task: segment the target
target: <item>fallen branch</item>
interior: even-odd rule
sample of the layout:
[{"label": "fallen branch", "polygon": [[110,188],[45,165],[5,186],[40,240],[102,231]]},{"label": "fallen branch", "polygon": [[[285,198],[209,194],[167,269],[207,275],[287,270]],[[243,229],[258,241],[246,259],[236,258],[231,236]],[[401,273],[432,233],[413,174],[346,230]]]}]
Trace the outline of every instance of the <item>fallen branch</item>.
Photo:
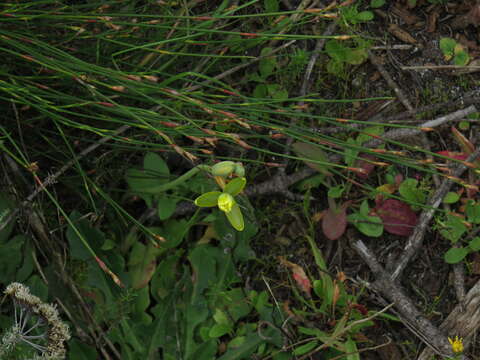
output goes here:
[{"label": "fallen branch", "polygon": [[[445,357],[452,357],[456,355],[452,352],[451,346],[446,336],[427,319],[418,310],[397,282],[391,280],[390,274],[385,271],[374,255],[361,240],[352,243],[352,247],[356,250],[359,255],[369,267],[373,273],[376,279],[374,283],[368,283],[367,287],[380,294],[389,301],[394,303],[395,308],[399,313],[401,321],[434,352],[439,355]],[[463,360],[467,360],[467,357],[462,357]]]}]

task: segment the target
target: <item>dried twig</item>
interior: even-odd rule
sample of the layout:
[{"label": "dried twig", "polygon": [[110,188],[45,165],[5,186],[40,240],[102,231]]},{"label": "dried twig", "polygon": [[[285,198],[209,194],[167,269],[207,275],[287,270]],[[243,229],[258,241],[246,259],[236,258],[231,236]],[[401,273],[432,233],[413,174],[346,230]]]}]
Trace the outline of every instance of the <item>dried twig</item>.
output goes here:
[{"label": "dried twig", "polygon": [[[464,345],[467,348],[471,342],[480,325],[480,280],[469,290],[462,303],[459,303],[440,326],[440,328],[445,334],[462,337]],[[432,358],[433,353],[429,348],[425,348],[417,360],[427,360]]]},{"label": "dried twig", "polygon": [[[408,263],[418,252],[423,242],[424,236],[430,221],[433,217],[435,211],[441,203],[443,198],[455,181],[450,178],[445,178],[442,184],[431,198],[427,206],[420,216],[418,223],[414,230],[413,234],[409,238],[400,258],[394,266],[390,267],[395,269],[392,273],[390,277],[392,281],[399,279],[402,272]],[[467,166],[463,164],[459,164],[453,174],[453,178],[459,178],[467,168]],[[478,148],[467,158],[466,162],[473,162],[480,154],[480,148]]]},{"label": "dried twig", "polygon": [[439,331],[434,325],[419,312],[412,302],[397,283],[391,280],[390,274],[385,271],[374,255],[361,240],[352,243],[353,247],[369,267],[376,277],[376,282],[367,284],[368,287],[377,292],[390,301],[393,302],[396,309],[401,315],[402,319],[408,323],[407,327],[411,330],[436,353],[445,357],[450,357],[454,356],[450,345],[446,336]]}]

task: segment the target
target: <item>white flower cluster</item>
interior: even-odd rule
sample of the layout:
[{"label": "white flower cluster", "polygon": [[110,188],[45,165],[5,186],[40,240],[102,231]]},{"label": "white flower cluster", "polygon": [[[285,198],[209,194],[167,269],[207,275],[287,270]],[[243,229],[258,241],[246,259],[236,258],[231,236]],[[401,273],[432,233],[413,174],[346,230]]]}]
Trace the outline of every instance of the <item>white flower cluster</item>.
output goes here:
[{"label": "white flower cluster", "polygon": [[[40,359],[60,360],[65,358],[66,352],[64,344],[70,337],[69,326],[62,322],[55,306],[50,304],[43,303],[38,297],[31,294],[29,288],[20,283],[12,283],[5,289],[4,293],[13,299],[15,306],[15,323],[13,327],[5,333],[1,341],[0,348],[0,354],[8,352],[17,344],[21,342],[26,343],[42,353]],[[41,326],[47,326],[46,333],[39,335],[31,335],[31,330]],[[27,324],[32,315],[38,316],[37,322],[28,329]],[[33,340],[45,340],[46,345],[40,345],[33,342]]]}]

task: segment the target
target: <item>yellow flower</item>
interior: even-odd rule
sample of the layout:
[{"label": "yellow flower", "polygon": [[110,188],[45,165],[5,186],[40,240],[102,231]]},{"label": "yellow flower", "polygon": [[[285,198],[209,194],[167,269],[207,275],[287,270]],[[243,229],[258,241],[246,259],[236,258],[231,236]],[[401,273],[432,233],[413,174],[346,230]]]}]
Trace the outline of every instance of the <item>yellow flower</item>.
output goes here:
[{"label": "yellow flower", "polygon": [[235,203],[233,196],[227,193],[223,193],[219,195],[218,200],[218,205],[219,209],[227,213],[231,212],[232,208]]},{"label": "yellow flower", "polygon": [[455,353],[462,353],[464,349],[463,342],[463,338],[460,338],[457,336],[453,339],[449,337],[448,339],[452,347],[452,351]]}]

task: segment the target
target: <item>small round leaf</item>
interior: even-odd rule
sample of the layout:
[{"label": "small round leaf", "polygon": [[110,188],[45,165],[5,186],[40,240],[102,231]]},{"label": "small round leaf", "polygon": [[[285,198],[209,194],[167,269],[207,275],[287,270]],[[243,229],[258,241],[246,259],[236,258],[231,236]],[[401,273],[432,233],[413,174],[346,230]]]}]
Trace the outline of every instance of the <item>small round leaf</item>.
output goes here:
[{"label": "small round leaf", "polygon": [[461,261],[468,255],[469,251],[468,249],[461,247],[457,248],[452,248],[447,251],[444,256],[444,260],[448,263],[451,264],[455,264],[460,262]]}]

